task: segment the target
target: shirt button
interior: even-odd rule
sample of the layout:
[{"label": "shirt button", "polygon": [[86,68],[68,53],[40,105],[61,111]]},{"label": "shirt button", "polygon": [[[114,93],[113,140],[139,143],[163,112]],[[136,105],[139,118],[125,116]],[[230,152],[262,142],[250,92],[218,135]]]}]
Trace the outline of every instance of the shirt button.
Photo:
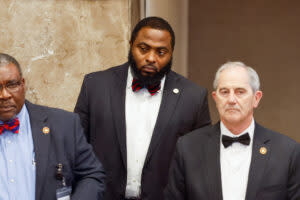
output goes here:
[{"label": "shirt button", "polygon": [[10,182],[13,183],[14,183],[14,179],[10,179]]},{"label": "shirt button", "polygon": [[9,162],[10,163],[12,163],[14,161],[10,159]]},{"label": "shirt button", "polygon": [[11,142],[11,140],[8,140],[7,143],[10,144]]}]

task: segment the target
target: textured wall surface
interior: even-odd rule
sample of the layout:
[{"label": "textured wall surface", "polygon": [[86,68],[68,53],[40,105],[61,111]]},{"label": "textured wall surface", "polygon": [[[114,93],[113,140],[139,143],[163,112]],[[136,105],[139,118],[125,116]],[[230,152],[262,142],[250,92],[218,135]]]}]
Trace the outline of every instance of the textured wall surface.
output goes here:
[{"label": "textured wall surface", "polygon": [[20,63],[22,67],[27,86],[27,99],[35,103],[62,108],[69,110],[73,110],[80,88],[85,73],[104,69],[127,61],[128,44],[128,40],[130,32],[130,0],[24,0],[20,1],[14,0],[0,0],[0,52],[7,53],[15,57]]}]

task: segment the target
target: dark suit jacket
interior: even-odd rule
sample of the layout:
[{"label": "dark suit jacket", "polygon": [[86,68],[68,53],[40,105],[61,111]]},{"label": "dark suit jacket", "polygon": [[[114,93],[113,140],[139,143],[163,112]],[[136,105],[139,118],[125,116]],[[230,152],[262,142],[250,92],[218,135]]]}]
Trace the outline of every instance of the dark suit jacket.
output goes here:
[{"label": "dark suit jacket", "polygon": [[[103,71],[92,73],[85,76],[75,109],[75,112],[79,113],[88,140],[92,145],[96,154],[100,159],[107,173],[107,181],[106,200],[115,200],[124,198],[125,193],[127,173],[126,170],[127,165],[126,156],[126,136],[125,105],[126,87],[128,71],[128,64],[126,64]],[[141,186],[141,195],[143,199],[158,200],[163,199],[163,189],[167,182],[167,176],[169,165],[176,143],[178,137],[192,130],[205,125],[210,124],[210,120],[207,99],[207,91],[172,71],[166,77],[161,105],[154,130],[145,161],[142,173]],[[173,92],[174,87],[180,91],[177,94]]]},{"label": "dark suit jacket", "polygon": [[[222,200],[222,194],[220,160],[220,129],[219,124],[210,127],[196,130],[180,139],[177,144],[176,151],[174,155],[174,159],[170,168],[169,180],[168,185],[165,190],[165,200],[208,200]],[[300,200],[300,145],[291,139],[283,135],[265,128],[256,123],[255,126],[253,148],[251,163],[249,172],[248,185],[246,195],[246,200]],[[264,155],[260,153],[260,147],[265,147],[268,152]]]},{"label": "dark suit jacket", "polygon": [[[92,147],[87,143],[80,122],[79,118],[76,114],[57,109],[36,105],[26,101],[26,106],[28,110],[29,114],[34,146],[36,165],[36,200],[56,200],[56,189],[60,187],[61,181],[56,180],[56,167],[59,163],[63,163],[63,176],[64,174],[68,186],[72,185],[73,192],[71,198],[72,200],[76,199],[80,200],[84,199],[93,200],[98,200],[103,198],[105,176],[102,165],[101,165],[92,151]],[[51,130],[47,135],[43,133],[43,127],[47,127]]]}]

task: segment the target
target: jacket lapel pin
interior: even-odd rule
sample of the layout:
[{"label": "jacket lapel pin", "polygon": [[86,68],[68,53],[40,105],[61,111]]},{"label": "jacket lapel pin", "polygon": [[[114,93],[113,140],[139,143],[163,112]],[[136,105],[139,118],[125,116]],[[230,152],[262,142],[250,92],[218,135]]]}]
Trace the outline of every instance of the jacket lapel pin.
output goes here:
[{"label": "jacket lapel pin", "polygon": [[173,93],[178,94],[179,93],[179,89],[175,88],[173,89]]},{"label": "jacket lapel pin", "polygon": [[267,149],[265,147],[261,147],[260,149],[260,153],[263,155],[265,155],[267,153]]},{"label": "jacket lapel pin", "polygon": [[50,129],[49,128],[45,126],[46,127],[43,127],[42,131],[44,135],[46,135],[50,133]]}]

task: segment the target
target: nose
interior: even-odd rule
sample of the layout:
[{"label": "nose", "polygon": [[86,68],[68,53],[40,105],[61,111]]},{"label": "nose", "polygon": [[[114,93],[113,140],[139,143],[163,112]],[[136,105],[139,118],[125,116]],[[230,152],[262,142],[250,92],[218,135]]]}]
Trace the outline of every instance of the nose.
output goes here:
[{"label": "nose", "polygon": [[146,56],[146,61],[148,64],[152,64],[156,62],[156,56],[154,51],[149,51],[147,55]]},{"label": "nose", "polygon": [[229,96],[229,100],[228,98],[230,104],[235,104],[236,102],[236,97],[234,93],[235,92],[230,92]]},{"label": "nose", "polygon": [[0,99],[7,99],[11,98],[11,94],[9,93],[5,87],[3,87],[0,91]]}]

